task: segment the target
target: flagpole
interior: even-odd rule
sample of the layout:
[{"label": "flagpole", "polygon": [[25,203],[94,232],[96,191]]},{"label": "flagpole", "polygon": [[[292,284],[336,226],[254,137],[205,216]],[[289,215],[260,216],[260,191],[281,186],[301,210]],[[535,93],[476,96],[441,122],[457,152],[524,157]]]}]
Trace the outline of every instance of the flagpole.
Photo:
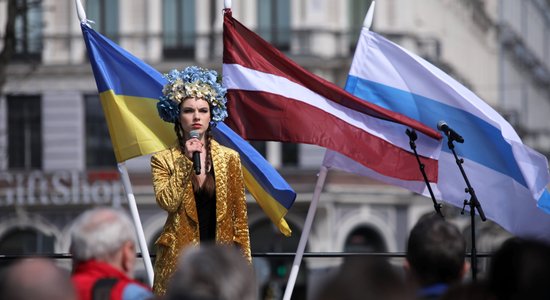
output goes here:
[{"label": "flagpole", "polygon": [[82,4],[80,0],[75,0],[75,4],[77,11],[77,15],[80,21],[80,22],[84,22],[86,19],[86,14]]},{"label": "flagpole", "polygon": [[[138,238],[138,242],[142,255],[146,271],[148,281],[150,286],[152,286],[154,275],[150,256],[141,223],[137,206],[130,181],[127,169],[125,163],[122,162],[117,164],[128,202],[132,218],[134,222],[136,233]],[[87,24],[93,22],[87,19],[85,10],[80,0],[75,0],[75,4],[77,12],[77,15],[81,23]]]},{"label": "flagpole", "polygon": [[372,1],[370,5],[366,15],[363,23],[363,27],[369,30],[372,25],[374,13],[375,3],[375,1]]},{"label": "flagpole", "polygon": [[77,11],[77,15],[81,23],[86,24],[90,23],[94,23],[95,22],[90,22],[87,18],[86,13],[82,4],[80,0],[75,0],[75,6]]},{"label": "flagpole", "polygon": [[148,249],[140,219],[138,210],[135,198],[133,192],[125,162],[117,163],[118,168],[126,194],[130,210],[135,226],[136,231],[138,238],[138,243],[140,247],[147,275],[148,283],[152,286],[154,276],[151,259]]},{"label": "flagpole", "polygon": [[284,295],[283,300],[290,300],[296,281],[303,256],[307,242],[310,232],[313,220],[315,216],[319,200],[325,181],[328,170],[326,166],[321,166],[314,192],[313,198],[309,208],[308,212],[302,233],[300,239],[296,255],[294,259],[291,271],[286,287]]}]

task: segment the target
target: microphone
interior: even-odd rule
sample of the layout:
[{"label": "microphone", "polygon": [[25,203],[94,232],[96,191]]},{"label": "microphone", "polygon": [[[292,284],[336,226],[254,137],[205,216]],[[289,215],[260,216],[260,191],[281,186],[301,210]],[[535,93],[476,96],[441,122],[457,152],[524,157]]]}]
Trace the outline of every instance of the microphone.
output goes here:
[{"label": "microphone", "polygon": [[445,121],[442,120],[438,122],[437,127],[437,128],[445,134],[451,140],[457,141],[459,143],[463,143],[464,141],[463,137],[451,128],[448,125]]},{"label": "microphone", "polygon": [[[195,174],[198,175],[201,173],[201,167],[200,156],[200,152],[196,151],[192,154],[193,165],[194,171],[195,169]],[[190,137],[199,139],[200,135],[199,131],[195,130],[191,130],[193,131],[190,131]]]}]

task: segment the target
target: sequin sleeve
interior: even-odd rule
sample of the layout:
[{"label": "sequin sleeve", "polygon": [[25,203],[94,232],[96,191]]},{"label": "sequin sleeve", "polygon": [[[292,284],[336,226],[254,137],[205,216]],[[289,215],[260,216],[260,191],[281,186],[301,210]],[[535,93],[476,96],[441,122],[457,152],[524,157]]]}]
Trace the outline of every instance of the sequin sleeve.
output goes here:
[{"label": "sequin sleeve", "polygon": [[160,207],[169,212],[176,212],[182,201],[183,197],[183,193],[187,185],[191,185],[190,176],[192,169],[192,162],[186,157],[182,155],[173,155],[172,150],[165,150],[153,155],[151,159],[151,163],[153,186],[157,203]]},{"label": "sequin sleeve", "polygon": [[240,159],[240,158],[236,152],[235,155],[232,155],[231,172],[235,176],[231,176],[232,183],[230,185],[234,191],[233,191],[234,219],[235,243],[239,244],[242,250],[244,255],[250,263],[251,259],[250,241],[246,200],[245,191],[245,187]]}]

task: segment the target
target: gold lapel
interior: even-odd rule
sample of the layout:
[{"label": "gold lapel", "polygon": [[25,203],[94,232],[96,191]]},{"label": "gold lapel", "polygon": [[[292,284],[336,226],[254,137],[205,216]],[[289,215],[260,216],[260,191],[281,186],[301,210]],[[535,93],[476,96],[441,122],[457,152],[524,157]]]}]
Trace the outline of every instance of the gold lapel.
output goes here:
[{"label": "gold lapel", "polygon": [[[195,199],[191,182],[185,182],[182,184],[183,190],[177,193],[176,197],[181,197],[186,213],[190,219],[197,223],[198,223],[198,215],[196,207]],[[178,162],[182,159],[187,159],[177,145],[176,147],[172,148],[174,167],[175,170],[178,170],[179,163]],[[183,174],[178,174],[179,177]],[[179,179],[183,181],[183,178]]]},{"label": "gold lapel", "polygon": [[226,161],[223,156],[224,152],[219,144],[215,140],[211,140],[211,153],[213,162],[215,178],[216,190],[216,222],[219,223],[224,217],[227,211],[227,202],[228,180],[229,180],[227,168],[228,168]]}]

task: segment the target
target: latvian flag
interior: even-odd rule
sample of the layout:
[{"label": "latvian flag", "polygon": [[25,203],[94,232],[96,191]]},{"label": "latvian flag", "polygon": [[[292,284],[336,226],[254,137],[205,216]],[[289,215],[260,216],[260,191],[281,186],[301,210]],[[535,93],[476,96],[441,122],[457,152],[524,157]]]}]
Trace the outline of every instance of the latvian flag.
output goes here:
[{"label": "latvian flag", "polygon": [[229,118],[226,123],[246,140],[277,141],[318,145],[338,152],[385,176],[414,181],[423,180],[416,159],[410,149],[408,137],[405,133],[406,129],[415,129],[418,133],[417,150],[420,155],[430,182],[437,182],[438,166],[437,160],[441,149],[441,136],[438,132],[415,120],[359,99],[337,86],[305,70],[232,17],[231,11],[227,10],[224,17],[223,81],[228,90],[228,100]]}]

